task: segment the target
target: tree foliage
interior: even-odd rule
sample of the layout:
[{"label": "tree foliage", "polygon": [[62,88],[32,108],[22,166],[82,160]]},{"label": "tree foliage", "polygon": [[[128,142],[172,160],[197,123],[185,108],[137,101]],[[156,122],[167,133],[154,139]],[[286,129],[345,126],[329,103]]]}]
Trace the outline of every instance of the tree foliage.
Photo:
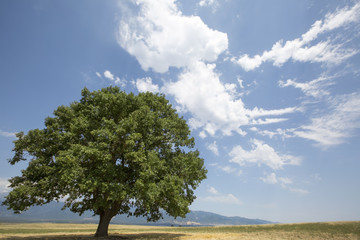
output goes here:
[{"label": "tree foliage", "polygon": [[[97,235],[107,235],[107,227],[112,217],[118,214],[124,214],[147,217],[148,221],[155,221],[162,217],[161,208],[170,215],[176,217],[184,217],[189,211],[188,206],[195,200],[194,191],[206,176],[203,159],[199,157],[199,152],[194,149],[194,139],[190,137],[190,131],[185,120],[178,115],[163,95],[148,93],[128,94],[115,87],[109,87],[98,91],[91,92],[85,87],[82,91],[82,99],[78,102],[74,102],[67,106],[59,106],[54,112],[54,116],[46,118],[44,129],[29,130],[27,134],[18,133],[14,149],[14,157],[8,161],[15,165],[18,161],[29,160],[29,166],[20,175],[10,179],[12,191],[8,195],[3,203],[18,213],[34,205],[41,205],[56,200],[64,199],[64,208],[68,208],[72,211],[81,214],[89,210],[101,217]],[[98,232],[102,221],[106,229]]]}]

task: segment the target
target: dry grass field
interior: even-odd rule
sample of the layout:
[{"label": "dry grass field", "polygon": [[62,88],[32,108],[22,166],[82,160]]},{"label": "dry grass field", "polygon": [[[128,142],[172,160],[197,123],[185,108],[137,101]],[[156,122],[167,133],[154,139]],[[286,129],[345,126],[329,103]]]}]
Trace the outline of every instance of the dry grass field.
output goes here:
[{"label": "dry grass field", "polygon": [[[336,222],[332,223],[314,223],[292,224],[257,225],[247,226],[232,226],[210,227],[165,227],[143,226],[115,225],[110,225],[108,238],[95,238],[98,239],[109,239],[113,240],[120,239],[142,240],[149,239],[183,240],[190,239],[208,240],[213,239],[238,240],[256,239],[254,240],[285,239],[343,239],[360,240],[360,222]],[[95,239],[93,236],[97,226],[96,224],[70,224],[36,223],[22,224],[14,223],[0,223],[0,239],[21,239],[26,240],[30,239],[45,240],[68,240],[72,239],[79,240]]]}]

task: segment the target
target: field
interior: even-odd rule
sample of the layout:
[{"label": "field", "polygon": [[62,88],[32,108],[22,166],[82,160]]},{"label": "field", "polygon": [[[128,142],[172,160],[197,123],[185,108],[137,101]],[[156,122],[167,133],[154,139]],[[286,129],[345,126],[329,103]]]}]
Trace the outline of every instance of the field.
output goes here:
[{"label": "field", "polygon": [[[142,240],[149,239],[165,239],[169,240],[204,239],[208,240],[213,239],[237,240],[246,239],[264,240],[267,239],[348,239],[360,240],[360,222],[334,222],[332,223],[312,223],[290,224],[255,225],[249,226],[232,226],[210,227],[164,227],[142,226],[116,225],[110,225],[109,230],[109,237],[99,239],[109,239],[113,240],[120,239]],[[93,235],[96,229],[97,225],[93,224],[65,224],[43,223],[31,223],[27,224],[13,223],[0,223],[0,239],[21,239],[26,240],[30,239],[45,240],[53,240],[57,239],[64,240],[68,240],[72,239],[79,240],[94,239]]]}]

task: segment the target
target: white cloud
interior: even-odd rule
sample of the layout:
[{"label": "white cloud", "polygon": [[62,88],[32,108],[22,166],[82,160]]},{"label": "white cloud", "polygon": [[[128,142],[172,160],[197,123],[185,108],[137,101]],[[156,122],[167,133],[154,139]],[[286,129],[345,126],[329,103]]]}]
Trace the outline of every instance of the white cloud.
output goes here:
[{"label": "white cloud", "polygon": [[278,180],[279,178],[279,182],[280,182],[282,187],[285,188],[289,185],[293,184],[293,182],[290,178],[286,177],[279,177]]},{"label": "white cloud", "polygon": [[214,187],[210,187],[208,191],[210,193],[214,194],[218,194],[218,192]]},{"label": "white cloud", "polygon": [[206,131],[202,131],[199,133],[199,137],[203,139],[207,137],[206,133],[204,132]]},{"label": "white cloud", "polygon": [[289,187],[288,189],[292,192],[302,195],[306,195],[309,194],[309,191],[305,189],[297,188]]},{"label": "white cloud", "polygon": [[252,58],[247,55],[249,54],[245,54],[238,59],[234,58],[231,59],[232,62],[236,63],[242,67],[245,71],[248,71],[253,70],[259,67],[263,62],[264,61],[262,56],[256,55]]},{"label": "white cloud", "polygon": [[183,71],[179,76],[177,82],[170,83],[166,84],[166,92],[175,96],[175,100],[187,110],[191,112],[196,120],[196,127],[203,127],[207,134],[214,135],[216,131],[221,129],[225,135],[230,135],[233,130],[237,131],[241,134],[244,134],[239,127],[246,124],[249,122],[243,102],[239,99],[235,99],[226,89],[219,79],[219,74],[214,71],[216,64],[206,64],[202,62],[198,62],[190,68]]},{"label": "white cloud", "polygon": [[300,158],[291,155],[283,154],[276,152],[275,149],[261,141],[260,140],[252,139],[252,149],[248,151],[244,149],[240,146],[236,146],[230,151],[229,156],[233,158],[229,161],[238,164],[241,166],[248,164],[255,164],[259,165],[259,166],[263,164],[275,170],[282,169],[284,165],[299,165],[301,160]]},{"label": "white cloud", "polygon": [[241,201],[232,194],[227,194],[223,195],[217,195],[213,196],[199,197],[197,198],[201,201],[209,202],[213,202],[219,204],[223,203],[228,204],[232,204],[241,205],[242,203]]},{"label": "white cloud", "polygon": [[114,75],[108,70],[107,69],[104,73],[104,77],[110,80],[114,81],[115,79],[114,80]]},{"label": "white cloud", "polygon": [[212,143],[207,145],[207,149],[211,151],[212,152],[217,156],[219,155],[218,147],[216,141],[215,141]]},{"label": "white cloud", "polygon": [[241,205],[242,203],[241,201],[232,194],[223,194],[217,191],[215,188],[211,187],[210,187],[208,191],[208,192],[212,194],[210,196],[202,197],[200,197],[196,198],[200,201],[209,202],[213,202],[218,204],[223,203],[228,204],[232,204]]},{"label": "white cloud", "polygon": [[116,77],[114,82],[115,84],[120,86],[124,88],[125,88],[126,84],[126,81],[122,79],[121,79],[118,77]]},{"label": "white cloud", "polygon": [[276,177],[278,176],[274,173],[270,173],[272,174],[267,174],[264,178],[260,178],[264,183],[271,184],[280,184],[281,187],[295,193],[302,194],[300,195],[305,195],[309,193],[310,192],[304,189],[296,188],[292,187],[293,183],[293,182],[290,178],[286,177]]},{"label": "white cloud", "polygon": [[289,120],[285,118],[265,118],[265,120],[261,119],[253,119],[251,122],[252,125],[264,125],[268,124],[277,123]]},{"label": "white cloud", "polygon": [[215,71],[216,64],[206,64],[202,62],[196,62],[190,67],[185,69],[178,77],[178,81],[164,84],[165,92],[175,96],[175,100],[184,110],[192,113],[193,117],[190,123],[191,129],[203,128],[202,138],[208,135],[213,136],[217,131],[221,131],[223,135],[230,135],[235,132],[241,135],[247,134],[241,128],[242,126],[249,125],[268,124],[287,120],[282,118],[267,118],[264,120],[258,118],[266,116],[277,116],[295,112],[299,110],[293,107],[281,109],[269,110],[265,110],[261,108],[247,109],[241,99],[234,94],[234,89],[236,85],[229,85],[223,84],[220,80],[220,74]]},{"label": "white cloud", "polygon": [[212,6],[218,2],[215,0],[202,0],[198,3],[199,5],[199,6],[203,7],[208,6]]},{"label": "white cloud", "polygon": [[209,165],[211,166],[221,170],[222,171],[229,174],[234,174],[238,176],[242,175],[242,173],[243,173],[241,169],[240,170],[236,168],[229,165],[227,165],[223,166],[218,164],[219,163],[214,163]]},{"label": "white cloud", "polygon": [[131,54],[135,56],[144,70],[151,68],[157,72],[163,73],[167,71],[169,67],[187,67],[197,61],[207,61],[211,62],[216,60],[220,54],[228,48],[228,41],[227,34],[211,29],[197,16],[184,16],[178,8],[175,0],[165,0],[157,1],[143,0],[133,1],[140,8],[138,12],[125,15],[120,21],[117,36],[118,44]]},{"label": "white cloud", "polygon": [[[290,108],[271,110],[265,110],[260,108],[246,109],[237,91],[237,85],[231,83],[223,84],[220,80],[220,74],[215,71],[216,65],[208,63],[217,60],[218,56],[228,48],[227,34],[208,28],[198,16],[184,16],[178,8],[175,0],[152,1],[148,0],[141,0],[134,2],[139,10],[135,13],[122,5],[123,11],[127,11],[119,23],[118,43],[131,54],[135,56],[144,70],[151,68],[155,71],[162,73],[167,72],[170,66],[183,68],[176,82],[167,82],[160,90],[166,94],[173,95],[178,104],[177,109],[184,113],[189,112],[193,115],[190,125],[192,129],[201,129],[200,137],[213,136],[219,131],[224,135],[231,135],[235,132],[241,135],[247,134],[240,128],[245,125],[271,124],[286,120],[285,118],[271,118],[271,116],[277,116],[298,111],[294,108]],[[136,81],[137,88],[141,91],[159,91],[159,86],[152,84],[149,79],[141,79]],[[256,119],[264,116],[268,116],[264,119]],[[201,4],[211,4],[206,1]],[[243,83],[239,81],[240,87]]]},{"label": "white cloud", "polygon": [[357,3],[351,8],[346,7],[331,14],[327,14],[324,20],[317,20],[308,31],[299,38],[289,41],[284,42],[281,40],[275,43],[270,51],[265,51],[260,55],[255,55],[253,58],[246,54],[237,59],[233,57],[231,60],[241,66],[244,70],[248,71],[256,69],[263,63],[269,61],[273,62],[273,65],[280,67],[286,62],[290,60],[304,62],[321,62],[338,64],[342,62],[346,59],[358,53],[358,49],[343,49],[341,44],[336,43],[329,40],[319,42],[311,46],[311,42],[318,38],[319,35],[347,25],[348,24],[354,22],[359,21],[360,17],[360,3]]},{"label": "white cloud", "polygon": [[282,115],[296,112],[301,110],[301,108],[291,107],[281,109],[267,110],[263,110],[265,109],[255,107],[254,109],[250,110],[248,110],[248,115],[252,118],[254,118],[266,116],[278,116]]},{"label": "white cloud", "polygon": [[276,184],[278,181],[275,173],[272,173],[268,175],[264,178],[259,178],[264,182],[270,184]]},{"label": "white cloud", "polygon": [[158,93],[160,90],[158,85],[152,83],[152,78],[148,77],[144,77],[146,78],[141,78],[136,80],[135,84],[138,90],[138,91],[143,92],[147,92]]},{"label": "white cloud", "polygon": [[325,102],[330,105],[328,108],[324,107],[325,113],[318,113],[317,116],[312,117],[309,124],[305,124],[296,128],[283,129],[279,128],[273,131],[265,130],[260,130],[255,127],[249,129],[263,136],[267,136],[270,138],[277,136],[281,137],[282,139],[295,137],[299,137],[315,141],[317,146],[325,149],[332,146],[344,143],[348,138],[352,137],[356,129],[360,129],[360,93],[356,92],[351,94],[340,95],[335,97],[330,97],[322,87],[332,83],[326,83],[322,86],[317,84],[322,81],[328,81],[327,77],[321,77],[308,83],[300,84],[292,80],[285,83],[280,83],[288,86],[293,85],[304,91],[306,95],[316,97],[326,96]]},{"label": "white cloud", "polygon": [[200,121],[194,118],[190,118],[188,122],[189,125],[191,129],[195,129],[199,128],[203,126],[203,123]]},{"label": "white cloud", "polygon": [[[232,167],[228,165],[224,166],[219,166],[218,168],[225,172],[229,174],[234,173],[238,170],[237,169]],[[238,173],[238,175],[241,175],[241,172],[243,171],[239,170]]]},{"label": "white cloud", "polygon": [[[125,88],[126,84],[126,80],[120,78],[116,76],[108,70],[105,70],[103,74],[104,77],[112,82],[116,85],[120,86],[124,88]],[[96,72],[96,75],[100,78],[102,78],[102,75],[98,72]]]},{"label": "white cloud", "polygon": [[14,138],[16,137],[16,133],[10,132],[8,132],[0,130],[0,136]]},{"label": "white cloud", "polygon": [[244,88],[243,81],[238,75],[237,80],[238,81],[240,88],[244,89],[242,88]]},{"label": "white cloud", "polygon": [[254,127],[249,130],[251,130],[258,133],[259,134],[263,136],[266,136],[272,139],[273,137],[278,136],[282,138],[283,139],[292,137],[294,136],[288,133],[292,133],[294,129],[284,129],[278,128],[274,131],[264,130],[260,130],[255,127]]},{"label": "white cloud", "polygon": [[323,75],[318,78],[310,81],[308,82],[301,83],[296,81],[297,80],[289,79],[285,82],[280,80],[279,82],[279,86],[281,87],[285,87],[292,86],[301,90],[306,96],[310,96],[316,98],[320,98],[326,96],[330,94],[326,89],[326,87],[333,85],[334,85],[334,81],[332,80],[337,76],[329,76]]},{"label": "white cloud", "polygon": [[344,142],[346,138],[351,137],[353,133],[356,129],[360,128],[360,93],[351,93],[353,94],[344,95],[335,97],[331,102],[331,108],[330,112],[322,116],[312,118],[310,124],[301,126],[299,129],[293,132],[296,136],[312,140],[318,143],[318,145],[324,148],[334,145],[340,144]]},{"label": "white cloud", "polygon": [[9,188],[10,184],[8,180],[6,179],[0,179],[0,193],[6,193],[10,192],[11,189]]},{"label": "white cloud", "polygon": [[219,2],[216,0],[200,0],[198,4],[201,7],[211,7],[213,12],[214,14],[219,6]]}]

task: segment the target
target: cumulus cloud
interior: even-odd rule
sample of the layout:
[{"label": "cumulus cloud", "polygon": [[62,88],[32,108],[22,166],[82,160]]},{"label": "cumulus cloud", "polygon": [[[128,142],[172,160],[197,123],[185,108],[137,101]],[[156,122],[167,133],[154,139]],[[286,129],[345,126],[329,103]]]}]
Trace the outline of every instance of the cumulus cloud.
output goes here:
[{"label": "cumulus cloud", "polygon": [[175,0],[150,1],[149,0],[132,1],[137,5],[139,9],[137,13],[124,14],[127,15],[121,19],[117,34],[117,40],[120,46],[122,47],[137,59],[144,70],[152,69],[157,72],[164,73],[172,66],[177,68],[189,66],[194,62],[199,61],[207,61],[211,62],[216,60],[220,54],[228,48],[228,41],[227,34],[211,29],[197,16],[185,16],[178,8]]},{"label": "cumulus cloud", "polygon": [[256,69],[263,63],[268,61],[273,62],[273,65],[280,67],[286,62],[290,60],[302,62],[321,62],[337,64],[341,63],[346,59],[358,53],[358,49],[344,49],[343,44],[335,42],[331,40],[321,41],[312,45],[311,44],[319,35],[347,25],[351,23],[359,21],[360,17],[360,3],[356,3],[352,8],[346,7],[326,15],[324,20],[319,20],[314,23],[310,29],[299,38],[284,42],[281,40],[277,42],[273,45],[271,50],[262,52],[262,55],[256,55],[250,58],[248,54],[243,55],[238,58],[232,58],[231,61],[241,66],[244,70],[248,71]]},{"label": "cumulus cloud", "polygon": [[248,124],[248,118],[245,114],[246,110],[241,99],[234,99],[221,82],[219,78],[219,74],[214,71],[216,64],[206,64],[202,62],[198,62],[190,68],[183,71],[179,76],[177,82],[168,83],[166,86],[166,91],[175,96],[175,100],[187,110],[191,112],[196,120],[196,124],[192,124],[195,128],[203,127],[207,134],[214,135],[217,130],[221,129],[224,134],[230,135],[232,130],[236,130],[241,134],[245,134],[239,127],[242,125]]},{"label": "cumulus cloud", "polygon": [[[126,81],[116,76],[108,70],[105,70],[103,74],[104,77],[112,82],[116,85],[118,85],[122,87],[125,87],[126,85]],[[98,72],[96,72],[96,75],[100,78],[102,78],[102,75]]]},{"label": "cumulus cloud", "polygon": [[104,77],[110,80],[114,81],[115,79],[114,80],[114,75],[108,70],[107,69],[104,73]]},{"label": "cumulus cloud", "polygon": [[139,92],[149,92],[156,93],[160,92],[159,87],[158,85],[152,83],[152,78],[148,77],[144,77],[146,78],[141,78],[136,80],[135,83],[136,86]]},{"label": "cumulus cloud", "polygon": [[[297,108],[291,107],[282,109],[266,110],[259,108],[247,109],[242,100],[233,93],[235,85],[230,87],[220,81],[220,74],[215,71],[216,64],[206,64],[202,62],[196,62],[190,67],[185,69],[178,77],[178,81],[165,84],[165,92],[174,96],[177,103],[181,105],[184,110],[192,113],[193,117],[190,121],[190,125],[192,129],[203,128],[202,136],[210,135],[213,136],[217,131],[221,131],[225,135],[231,135],[235,132],[241,135],[247,134],[240,127],[249,125],[270,124],[287,120],[284,118],[273,118],[270,116],[278,116],[291,113],[298,111]],[[268,116],[265,120],[260,118]]]},{"label": "cumulus cloud", "polygon": [[[119,30],[117,34],[118,42],[125,50],[134,55],[144,70],[152,69],[157,72],[164,73],[171,67],[181,68],[177,81],[164,83],[163,87],[153,84],[150,78],[136,80],[135,84],[139,91],[150,91],[155,92],[160,91],[173,96],[178,104],[177,109],[182,112],[190,112],[193,116],[190,120],[191,129],[201,129],[199,137],[213,136],[219,131],[225,135],[231,135],[235,132],[241,135],[247,134],[240,128],[245,125],[261,125],[281,122],[287,120],[283,118],[275,118],[271,116],[277,116],[298,111],[294,108],[267,110],[259,108],[247,109],[237,93],[237,84],[229,83],[223,84],[220,80],[220,74],[215,70],[216,64],[210,63],[217,60],[218,56],[228,48],[228,40],[226,34],[209,28],[198,16],[186,16],[179,10],[175,0],[152,1],[148,0],[131,1],[136,5],[137,11],[130,10],[131,8],[121,7],[125,13],[119,24]],[[243,87],[242,81],[238,81],[240,87]],[[210,4],[211,2],[205,1],[201,4]]]},{"label": "cumulus cloud", "polygon": [[347,138],[351,137],[354,131],[360,127],[360,93],[354,93],[350,94],[338,96],[330,101],[331,106],[330,111],[323,115],[318,117],[313,117],[310,124],[302,126],[293,132],[296,136],[315,141],[320,147],[327,148],[327,147],[343,143]]},{"label": "cumulus cloud", "polygon": [[260,166],[264,164],[272,169],[277,170],[282,169],[284,165],[299,165],[301,160],[299,157],[294,156],[286,154],[277,153],[274,148],[265,143],[261,141],[256,139],[251,139],[252,146],[252,150],[245,150],[240,146],[236,146],[230,151],[229,155],[231,158],[230,162],[236,163],[240,165],[240,166],[244,166],[248,164],[256,164]]}]

